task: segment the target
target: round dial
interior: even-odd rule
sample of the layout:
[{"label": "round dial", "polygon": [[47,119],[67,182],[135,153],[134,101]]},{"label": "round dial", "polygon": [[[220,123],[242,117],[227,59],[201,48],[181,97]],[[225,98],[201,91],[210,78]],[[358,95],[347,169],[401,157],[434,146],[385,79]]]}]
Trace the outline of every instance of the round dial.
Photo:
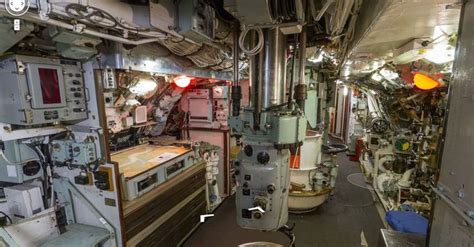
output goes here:
[{"label": "round dial", "polygon": [[28,11],[29,5],[29,0],[6,0],[5,3],[6,9],[8,13],[14,16],[19,16],[24,14]]}]

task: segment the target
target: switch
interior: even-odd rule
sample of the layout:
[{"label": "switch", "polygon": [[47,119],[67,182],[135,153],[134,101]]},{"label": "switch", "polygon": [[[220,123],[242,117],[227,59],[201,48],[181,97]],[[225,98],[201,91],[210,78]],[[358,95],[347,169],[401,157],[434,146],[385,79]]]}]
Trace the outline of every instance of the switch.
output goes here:
[{"label": "switch", "polygon": [[86,174],[82,174],[74,177],[75,184],[84,185],[88,185],[89,183],[89,176],[85,175]]},{"label": "switch", "polygon": [[251,219],[252,217],[252,212],[250,210],[246,209],[242,209],[242,218],[246,218]]},{"label": "switch", "polygon": [[97,188],[101,190],[109,190],[110,186],[109,181],[109,173],[105,171],[98,171],[94,173],[95,182],[94,183]]},{"label": "switch", "polygon": [[74,107],[73,112],[83,112],[86,110],[82,108],[75,108]]},{"label": "switch", "polygon": [[73,80],[72,83],[74,85],[81,85],[81,82],[77,80]]},{"label": "switch", "polygon": [[82,97],[82,94],[78,92],[76,92],[75,94],[74,92],[74,97],[79,97],[77,98]]}]

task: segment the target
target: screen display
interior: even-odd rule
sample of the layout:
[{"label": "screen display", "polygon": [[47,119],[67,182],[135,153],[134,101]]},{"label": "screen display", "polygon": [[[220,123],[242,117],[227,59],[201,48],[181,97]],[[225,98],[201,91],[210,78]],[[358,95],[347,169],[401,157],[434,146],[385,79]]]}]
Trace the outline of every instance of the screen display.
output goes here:
[{"label": "screen display", "polygon": [[60,85],[59,84],[58,73],[57,69],[43,68],[38,68],[39,75],[42,94],[42,98],[43,104],[57,104],[61,103]]}]

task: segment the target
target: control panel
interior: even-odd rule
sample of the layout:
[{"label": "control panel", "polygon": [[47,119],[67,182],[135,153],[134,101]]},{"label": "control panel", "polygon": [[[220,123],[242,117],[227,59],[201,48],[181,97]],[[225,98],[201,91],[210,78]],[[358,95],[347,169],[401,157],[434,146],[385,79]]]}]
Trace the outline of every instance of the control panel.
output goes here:
[{"label": "control panel", "polygon": [[190,89],[187,94],[189,111],[189,126],[192,127],[218,128],[227,127],[227,120],[229,115],[228,107],[229,109],[229,93],[228,86],[215,86],[210,89]]},{"label": "control panel", "polygon": [[106,89],[116,89],[117,87],[117,85],[115,75],[115,70],[111,68],[107,68],[104,70],[103,79],[103,88]]},{"label": "control panel", "polygon": [[76,142],[72,140],[56,140],[52,142],[51,155],[52,160],[58,163],[62,164],[83,165],[87,165],[96,161],[97,161],[96,147],[94,142]]},{"label": "control panel", "polygon": [[86,97],[81,63],[77,61],[51,58],[14,55],[0,60],[0,85],[2,89],[0,92],[0,122],[16,125],[28,126],[44,124],[54,124],[64,122],[73,122],[87,118]]}]

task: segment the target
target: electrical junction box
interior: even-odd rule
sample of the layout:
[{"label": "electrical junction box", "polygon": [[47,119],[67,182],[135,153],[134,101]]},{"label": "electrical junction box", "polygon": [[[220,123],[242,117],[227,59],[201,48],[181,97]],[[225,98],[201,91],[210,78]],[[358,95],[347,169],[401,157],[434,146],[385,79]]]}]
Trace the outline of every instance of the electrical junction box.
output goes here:
[{"label": "electrical junction box", "polygon": [[189,117],[189,126],[192,127],[211,128],[216,129],[228,126],[227,122],[229,114],[229,86],[215,86],[210,89],[195,89],[189,90],[187,94]]},{"label": "electrical junction box", "polygon": [[126,117],[122,119],[122,124],[124,128],[128,128],[132,126],[133,126],[134,122],[134,121],[133,117]]},{"label": "electrical junction box", "polygon": [[134,120],[135,124],[143,123],[147,122],[147,107],[145,106],[137,106],[134,111],[133,117],[134,115]]},{"label": "electrical junction box", "polygon": [[79,61],[15,55],[0,60],[0,106],[0,122],[16,125],[28,126],[44,124],[51,124],[76,122],[87,118],[86,100],[84,82],[81,65]]},{"label": "electrical junction box", "polygon": [[81,34],[63,29],[57,27],[51,26],[47,28],[52,40],[56,43],[56,47],[59,53],[64,57],[73,59],[84,60],[88,59],[94,55],[98,53],[98,51],[95,47],[101,43],[102,43],[102,40],[98,38],[92,36]]},{"label": "electrical junction box", "polygon": [[[4,53],[28,35],[34,30],[34,24],[18,19],[7,18],[5,15],[4,17],[0,18],[0,37],[2,37],[0,41],[0,53]],[[14,21],[19,20],[21,28],[18,31],[14,30]]]},{"label": "electrical junction box", "polygon": [[52,142],[51,157],[53,161],[62,163],[69,162],[75,165],[86,165],[97,160],[96,148],[94,142],[81,142],[77,143],[72,140],[56,140]]},{"label": "electrical junction box", "polygon": [[115,89],[117,88],[117,84],[115,74],[115,70],[111,68],[107,68],[104,70],[103,77],[103,88],[106,90],[111,89]]},{"label": "electrical junction box", "polygon": [[268,5],[268,1],[264,0],[224,0],[224,8],[231,14],[239,20],[241,24],[250,25],[254,25],[273,24],[277,21],[271,15]]},{"label": "electrical junction box", "polygon": [[[36,153],[30,148],[24,144],[22,144],[17,141],[6,141],[5,146],[4,155],[7,157],[8,161],[0,157],[0,182],[15,183],[21,183],[35,179],[43,177],[43,171],[41,163],[38,161],[38,157]],[[29,160],[31,161],[25,163],[19,164],[23,161],[27,161]]]},{"label": "electrical junction box", "polygon": [[73,140],[54,140],[51,144],[52,147],[51,152],[51,159],[54,161],[63,163],[71,160],[72,152],[72,146]]},{"label": "electrical junction box", "polygon": [[72,146],[72,164],[81,165],[86,165],[91,163],[97,160],[96,152],[95,143],[91,142],[84,142],[82,143],[73,143]]},{"label": "electrical junction box", "polygon": [[44,207],[41,192],[40,187],[32,185],[23,184],[4,188],[4,191],[9,209],[10,213],[14,216],[15,219],[25,219],[30,217],[43,211]]},{"label": "electrical junction box", "polygon": [[206,1],[202,0],[188,0],[184,1],[179,1],[178,10],[178,21],[177,25],[179,33],[183,35],[188,38],[197,42],[205,42],[214,39],[215,35],[215,14],[213,9]]},{"label": "electrical junction box", "polygon": [[212,88],[212,98],[215,99],[227,99],[228,97],[229,91],[229,87],[227,86],[216,86]]},{"label": "electrical junction box", "polygon": [[187,94],[189,107],[189,121],[191,126],[194,123],[200,123],[211,124],[213,119],[213,108],[211,102],[211,97],[209,89],[193,89],[189,90]]}]

